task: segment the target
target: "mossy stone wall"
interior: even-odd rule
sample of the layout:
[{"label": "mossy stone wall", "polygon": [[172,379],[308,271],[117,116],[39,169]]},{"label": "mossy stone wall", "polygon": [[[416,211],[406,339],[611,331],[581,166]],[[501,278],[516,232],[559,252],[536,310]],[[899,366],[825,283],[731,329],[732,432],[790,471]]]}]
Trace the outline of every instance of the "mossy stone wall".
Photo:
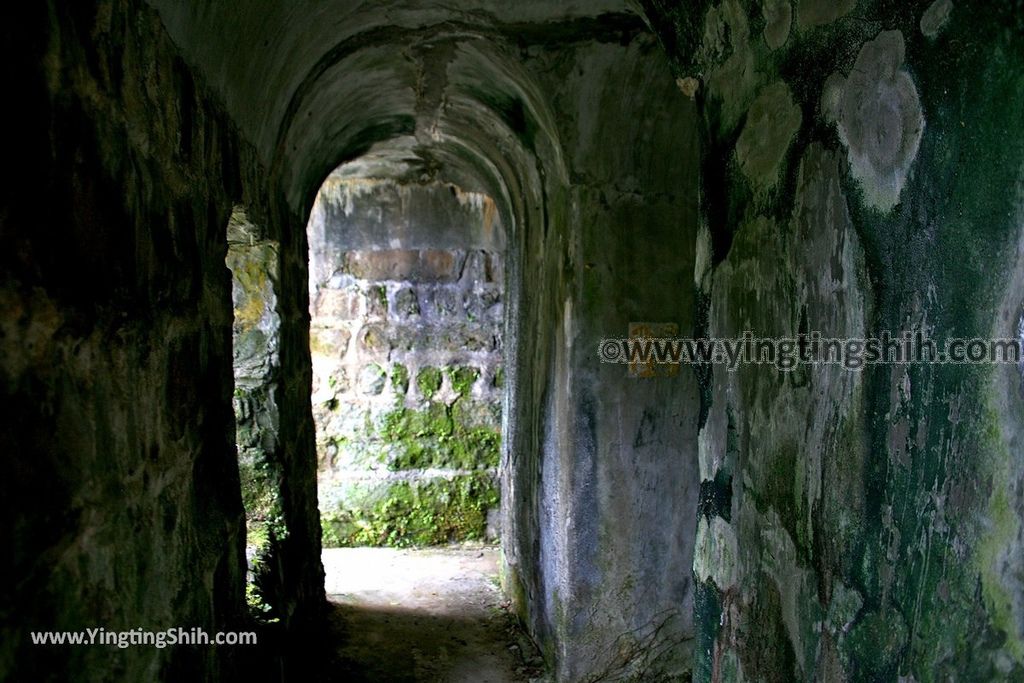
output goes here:
[{"label": "mossy stone wall", "polygon": [[[496,537],[497,475],[500,442],[503,261],[489,198],[440,187],[406,188],[387,183],[358,183],[352,188],[330,177],[317,199],[309,229],[314,274],[320,278],[311,284],[312,320],[311,348],[314,368],[313,406],[318,432],[320,506],[325,545],[429,545]],[[378,219],[383,215],[391,217],[383,226]],[[432,245],[431,234],[443,247]]]}]

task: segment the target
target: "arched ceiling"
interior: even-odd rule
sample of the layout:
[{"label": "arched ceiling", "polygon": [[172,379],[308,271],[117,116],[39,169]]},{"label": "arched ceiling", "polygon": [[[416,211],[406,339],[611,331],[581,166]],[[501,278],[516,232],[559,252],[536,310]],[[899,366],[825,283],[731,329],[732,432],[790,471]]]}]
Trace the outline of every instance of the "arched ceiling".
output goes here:
[{"label": "arched ceiling", "polygon": [[552,112],[520,58],[524,53],[589,40],[623,42],[646,27],[623,0],[545,1],[454,0],[447,2],[326,2],[273,0],[232,2],[152,0],[179,48],[221,98],[244,136],[252,142],[296,211],[306,211],[321,180],[341,163],[340,174],[424,181],[442,179],[469,189],[488,193],[506,207],[530,193],[526,186],[567,176]]}]

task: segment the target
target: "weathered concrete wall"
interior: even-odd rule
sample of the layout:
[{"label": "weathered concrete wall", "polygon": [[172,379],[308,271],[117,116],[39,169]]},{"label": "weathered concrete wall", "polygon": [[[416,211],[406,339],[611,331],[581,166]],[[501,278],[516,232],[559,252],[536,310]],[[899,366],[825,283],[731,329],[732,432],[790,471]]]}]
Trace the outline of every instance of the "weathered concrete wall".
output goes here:
[{"label": "weathered concrete wall", "polygon": [[321,188],[310,217],[313,408],[317,426],[319,499],[325,543],[333,545],[422,545],[496,537],[497,485],[501,416],[504,235],[492,199],[443,184],[402,186],[388,181],[348,180],[330,176]]},{"label": "weathered concrete wall", "polygon": [[[696,94],[704,129],[702,223],[696,279],[708,307],[700,326],[711,336],[730,337],[751,329],[760,337],[820,331],[823,336],[860,337],[919,330],[940,341],[951,336],[1012,337],[1019,335],[1024,144],[1015,132],[1024,118],[1024,65],[1020,3],[912,2],[726,2],[717,3],[645,2],[645,10],[674,60],[681,87]],[[1019,367],[877,365],[860,372],[818,367],[785,373],[768,366],[745,366],[732,373],[718,367],[704,376],[706,418],[699,430],[702,490],[696,557],[697,680],[1018,680],[1024,672],[1024,594],[1019,571],[1022,518],[1019,435],[1024,418]]]},{"label": "weathered concrete wall", "polygon": [[226,225],[232,204],[224,185],[239,182],[239,161],[228,121],[207,103],[153,14],[128,1],[101,4],[34,5],[17,19],[4,9],[2,46],[5,81],[18,92],[0,197],[2,224],[0,304],[0,402],[4,415],[0,436],[5,472],[1,480],[4,597],[0,606],[0,671],[6,680],[112,680],[193,679],[227,675],[231,649],[169,648],[42,647],[31,644],[29,630],[60,630],[201,627],[210,632],[242,626],[244,572],[242,511],[233,443],[231,355],[230,277],[224,265]]},{"label": "weathered concrete wall", "polygon": [[619,43],[589,42],[537,54],[526,62],[551,102],[572,179],[561,203],[552,200],[547,234],[530,234],[522,256],[526,288],[517,323],[523,336],[540,336],[525,347],[530,362],[516,372],[519,394],[509,426],[527,435],[509,455],[512,532],[505,537],[513,594],[523,593],[542,645],[555,663],[560,681],[647,679],[681,675],[689,669],[693,588],[690,578],[698,487],[696,441],[699,400],[695,378],[687,373],[645,379],[630,377],[624,365],[601,364],[596,352],[599,338],[627,336],[632,322],[668,323],[684,334],[693,328],[695,308],[691,285],[696,227],[698,149],[694,106],[675,89],[673,75],[648,34],[638,32]]},{"label": "weathered concrete wall", "polygon": [[[0,440],[7,472],[1,485],[5,596],[0,603],[0,677],[11,680],[222,680],[243,668],[236,648],[192,647],[33,647],[30,630],[203,628],[206,632],[246,629],[244,531],[232,409],[232,282],[226,265],[228,219],[236,202],[255,210],[272,236],[291,219],[249,147],[169,39],[155,11],[128,0],[6,8],[1,21],[4,80],[18,91],[0,196],[0,401],[5,415]],[[316,614],[323,602],[313,468],[303,477],[301,462],[314,462],[310,413],[304,240],[283,238],[278,267],[285,296],[276,303],[282,322],[281,366],[294,372],[277,383],[282,441],[290,445],[274,459],[287,546],[274,556],[281,589],[274,597],[287,629]]]}]

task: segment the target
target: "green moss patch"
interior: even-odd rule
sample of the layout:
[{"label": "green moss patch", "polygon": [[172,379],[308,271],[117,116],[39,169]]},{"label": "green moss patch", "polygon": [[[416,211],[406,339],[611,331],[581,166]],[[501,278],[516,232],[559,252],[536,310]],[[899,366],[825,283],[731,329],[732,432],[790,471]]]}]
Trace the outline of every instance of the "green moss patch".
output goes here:
[{"label": "green moss patch", "polygon": [[271,278],[276,270],[275,266],[277,257],[276,249],[269,243],[262,243],[256,246],[232,246],[229,250],[226,263],[232,273],[235,288],[243,293],[234,310],[234,323],[236,328],[245,332],[257,326],[267,311],[268,298],[272,296]]},{"label": "green moss patch", "polygon": [[[342,501],[335,510],[322,516],[324,546],[400,546],[441,544],[482,538],[486,531],[486,512],[498,505],[498,492],[492,477],[500,458],[500,408],[496,402],[475,400],[469,396],[481,370],[470,366],[422,367],[417,371],[395,362],[388,367],[388,378],[395,396],[390,408],[367,414],[366,421],[354,420],[352,435],[343,441],[336,438],[322,448],[333,446],[332,458],[350,465],[386,466],[390,471],[407,473],[403,481],[340,485],[332,499]],[[416,400],[406,405],[410,381],[415,383]],[[446,375],[453,391],[439,398]],[[427,470],[447,470],[449,477],[436,477]]]},{"label": "green moss patch", "polygon": [[257,449],[239,458],[239,470],[246,523],[246,543],[255,549],[255,558],[252,563],[252,572],[246,586],[246,599],[251,617],[261,622],[274,622],[277,618],[271,599],[274,590],[268,590],[268,585],[274,582],[268,576],[268,568],[273,564],[268,560],[275,553],[275,540],[287,538],[287,529],[285,525],[273,469],[263,453]]},{"label": "green moss patch", "polygon": [[403,547],[437,545],[455,542],[483,539],[486,535],[487,511],[498,504],[498,491],[492,476],[484,472],[451,478],[417,482],[397,482],[388,486],[385,492],[363,508],[344,508],[321,517],[324,547],[371,546]]},{"label": "green moss patch", "polygon": [[380,435],[392,455],[389,466],[393,470],[404,470],[434,468],[465,469],[480,469],[496,467],[499,461],[500,435],[495,429],[483,427],[470,427],[458,419],[452,408],[441,403],[431,403],[422,410],[398,408],[385,415]]},{"label": "green moss patch", "polygon": [[424,399],[429,401],[437,392],[441,387],[443,377],[440,369],[428,366],[419,370],[416,380],[417,386],[421,395]]},{"label": "green moss patch", "polygon": [[446,368],[453,391],[461,397],[468,395],[479,376],[479,370],[473,367],[465,366],[459,367],[450,367]]},{"label": "green moss patch", "polygon": [[403,396],[406,394],[409,384],[409,373],[407,367],[401,364],[396,363],[392,365],[391,374],[391,385],[396,395]]}]

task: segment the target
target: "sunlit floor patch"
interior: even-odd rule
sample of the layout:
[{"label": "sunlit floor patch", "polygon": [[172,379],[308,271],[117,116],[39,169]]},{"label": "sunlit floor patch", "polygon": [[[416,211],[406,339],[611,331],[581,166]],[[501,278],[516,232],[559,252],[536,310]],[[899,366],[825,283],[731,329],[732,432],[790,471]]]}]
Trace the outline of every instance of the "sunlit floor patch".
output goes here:
[{"label": "sunlit floor patch", "polygon": [[335,672],[339,681],[396,681],[471,683],[504,683],[538,680],[541,674],[540,661],[532,644],[519,630],[502,601],[497,582],[499,550],[482,546],[415,550],[380,548],[338,548],[323,551],[327,595],[331,603],[331,625],[338,633]]}]

